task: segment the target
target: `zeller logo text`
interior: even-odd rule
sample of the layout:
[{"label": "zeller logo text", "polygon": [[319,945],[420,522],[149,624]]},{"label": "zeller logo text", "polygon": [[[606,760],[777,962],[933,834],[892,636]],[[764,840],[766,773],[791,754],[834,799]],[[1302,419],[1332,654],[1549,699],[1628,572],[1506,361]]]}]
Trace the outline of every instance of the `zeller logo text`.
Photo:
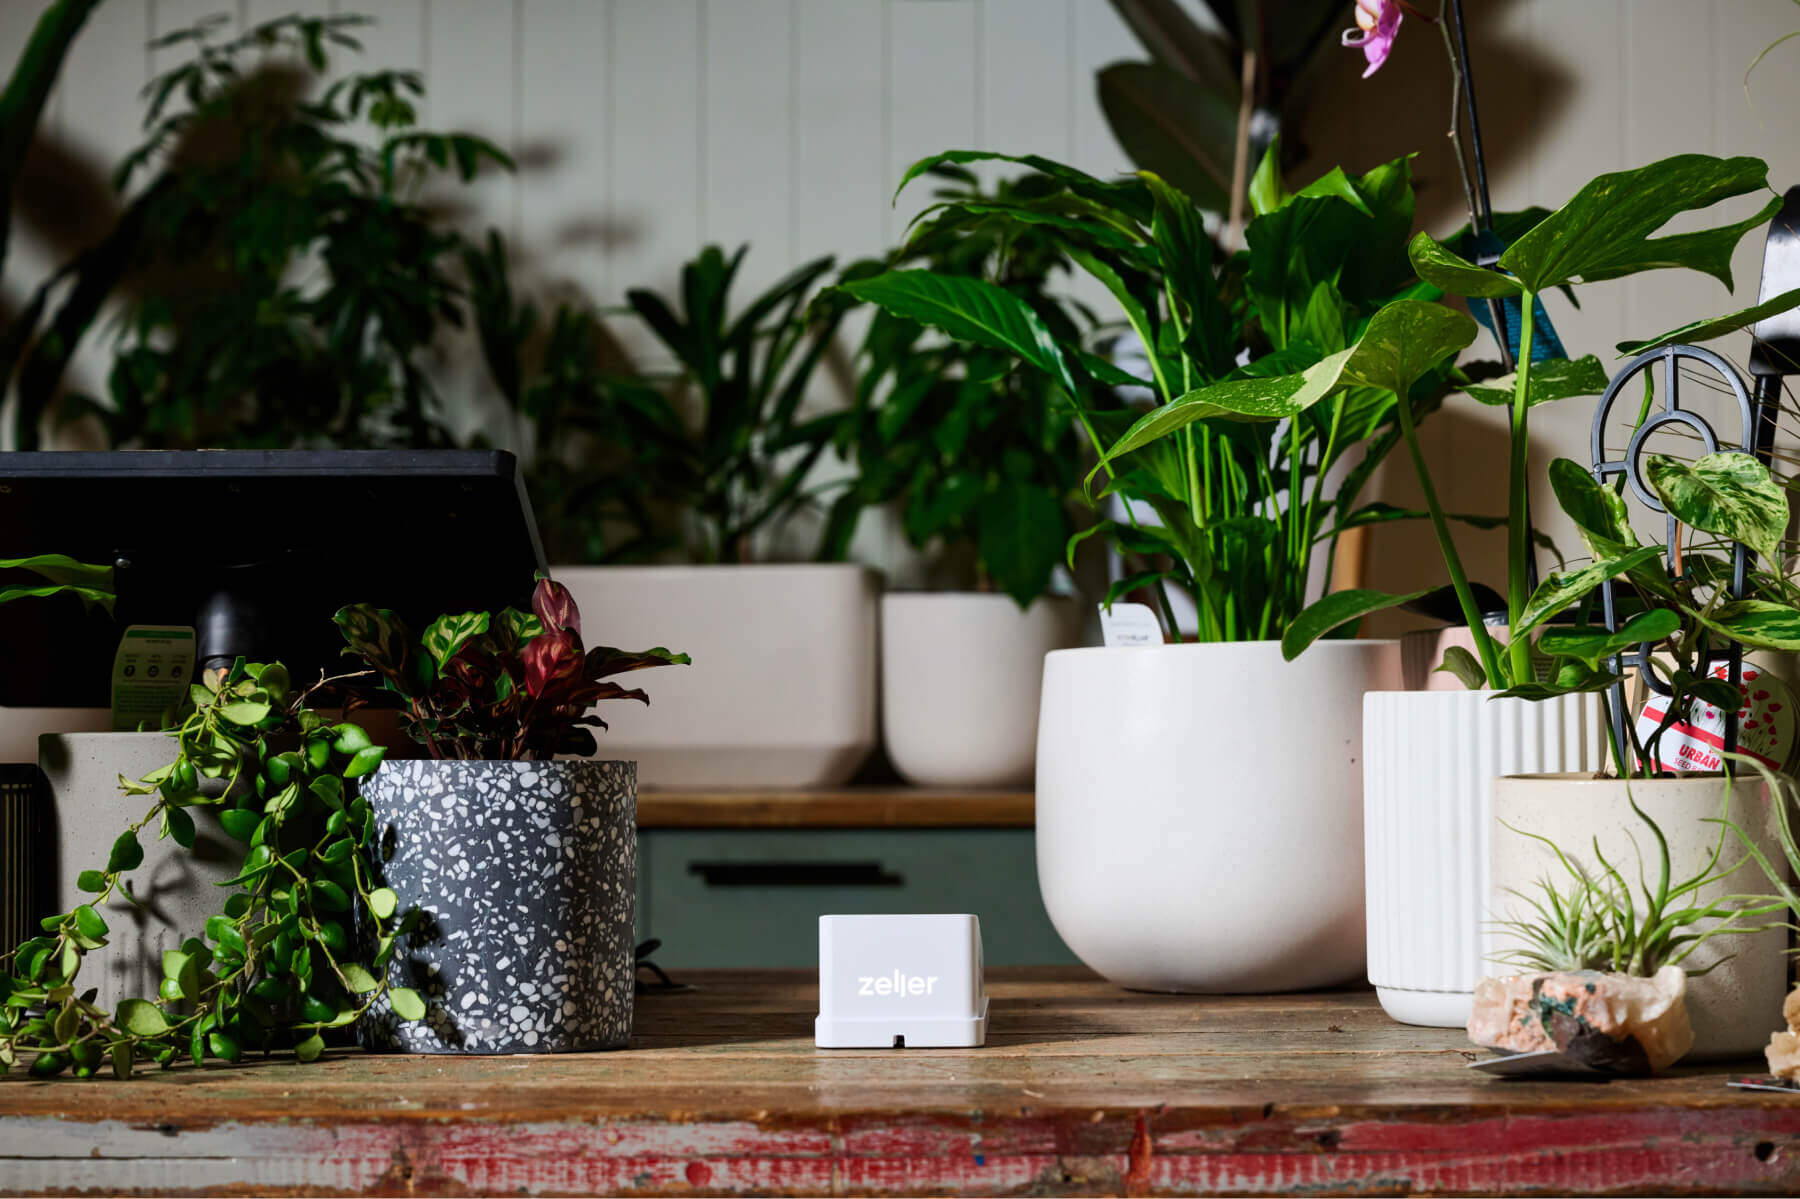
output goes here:
[{"label": "zeller logo text", "polygon": [[858,979],[860,996],[919,995],[932,995],[939,976],[909,976],[896,969],[891,975],[878,977],[861,975]]}]

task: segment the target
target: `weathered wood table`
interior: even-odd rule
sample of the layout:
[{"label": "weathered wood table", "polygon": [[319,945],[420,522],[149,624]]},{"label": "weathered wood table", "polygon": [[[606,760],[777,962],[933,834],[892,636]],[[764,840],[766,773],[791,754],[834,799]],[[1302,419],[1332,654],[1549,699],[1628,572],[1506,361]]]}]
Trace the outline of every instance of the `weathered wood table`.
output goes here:
[{"label": "weathered wood table", "polygon": [[1127,994],[1075,969],[994,971],[989,1045],[977,1050],[817,1051],[810,1042],[816,981],[802,972],[693,974],[696,991],[640,998],[633,1049],[607,1055],[477,1058],[335,1055],[308,1068],[284,1061],[141,1075],[130,1082],[0,1079],[0,1191],[500,1194],[625,1193],[989,1194],[1441,1192],[1800,1193],[1800,1097],[1727,1090],[1725,1070],[1688,1071],[1653,1081],[1553,1084],[1497,1080],[1463,1070],[1472,1053],[1458,1032],[1411,1029],[1387,1021],[1369,992],[1206,998]]}]

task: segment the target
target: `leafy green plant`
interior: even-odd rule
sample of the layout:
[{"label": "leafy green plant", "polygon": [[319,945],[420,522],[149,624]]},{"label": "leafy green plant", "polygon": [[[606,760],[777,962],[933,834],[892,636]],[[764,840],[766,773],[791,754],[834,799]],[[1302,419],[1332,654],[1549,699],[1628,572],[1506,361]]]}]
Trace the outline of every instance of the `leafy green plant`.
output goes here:
[{"label": "leafy green plant", "polygon": [[810,503],[806,477],[823,452],[836,417],[800,418],[806,391],[841,318],[841,310],[809,317],[807,304],[819,280],[832,268],[832,258],[819,258],[792,271],[734,313],[729,294],[748,247],[727,256],[719,246],[709,246],[683,267],[679,302],[675,304],[646,288],[628,290],[627,303],[677,364],[679,371],[607,379],[615,403],[643,411],[671,401],[682,411],[690,399],[698,409],[686,445],[685,464],[667,473],[678,493],[671,498],[685,522],[683,540],[689,560],[709,562],[749,562],[755,555],[755,538]]},{"label": "leafy green plant", "polygon": [[27,598],[45,598],[68,593],[79,598],[86,608],[100,607],[110,615],[116,602],[116,595],[113,566],[83,563],[65,555],[45,554],[16,559],[0,559],[0,574],[10,571],[23,571],[35,576],[38,581],[8,583],[0,578],[0,604]]},{"label": "leafy green plant", "polygon": [[[1482,620],[1414,433],[1407,432],[1409,449],[1459,603],[1477,646],[1478,670],[1461,671],[1472,684],[1504,689],[1525,687],[1535,679],[1530,634],[1603,580],[1634,570],[1633,580],[1650,589],[1652,550],[1617,551],[1636,544],[1617,542],[1595,564],[1571,575],[1550,577],[1535,594],[1529,589],[1530,550],[1527,506],[1529,413],[1537,405],[1603,390],[1607,379],[1597,360],[1537,359],[1533,352],[1534,314],[1541,294],[1667,267],[1689,268],[1731,285],[1730,256],[1742,236],[1766,222],[1779,198],[1742,220],[1692,233],[1652,236],[1675,217],[1766,187],[1767,165],[1758,159],[1681,155],[1633,170],[1598,176],[1565,205],[1522,230],[1499,259],[1497,270],[1484,269],[1422,232],[1410,242],[1409,255],[1421,278],[1450,293],[1474,300],[1516,300],[1523,315],[1517,369],[1511,376],[1469,391],[1477,400],[1506,403],[1510,417],[1507,581],[1508,627],[1506,643],[1497,643]],[[1317,629],[1415,598],[1362,592],[1327,596],[1307,618],[1308,627]],[[1533,694],[1546,695],[1605,686],[1589,672],[1579,672],[1566,683],[1559,677]],[[1745,326],[1768,314],[1769,304],[1706,323],[1718,333]],[[1800,303],[1800,289],[1782,296],[1778,310]],[[1665,476],[1673,483],[1678,470],[1665,464]]]},{"label": "leafy green plant", "polygon": [[[856,393],[831,441],[858,468],[832,503],[819,557],[841,560],[863,512],[875,504],[898,503],[907,540],[916,550],[939,549],[941,574],[976,589],[998,588],[1024,607],[1043,594],[1075,528],[1070,503],[1080,483],[1083,448],[1078,424],[1045,373],[1013,371],[1011,353],[943,337],[919,322],[878,308],[858,351]],[[987,280],[1022,300],[1061,344],[1079,344],[1091,323],[1050,293],[1052,273],[1070,267],[1053,238],[999,222],[993,227],[929,229],[887,263],[858,263],[844,273],[851,280],[912,263],[945,275]],[[971,171],[944,166],[938,198],[973,206],[1028,201],[1055,188],[1048,176],[1029,175],[984,193]],[[823,303],[842,303],[841,293],[828,293]]]},{"label": "leafy green plant", "polygon": [[390,697],[400,705],[407,731],[437,759],[505,760],[548,759],[559,753],[590,756],[598,749],[590,727],[607,728],[603,720],[589,712],[598,701],[631,698],[647,704],[647,694],[608,680],[620,674],[665,664],[688,664],[688,657],[659,647],[636,654],[607,647],[583,650],[579,612],[567,588],[547,578],[539,578],[530,615],[508,608],[496,614],[473,612],[441,616],[416,637],[393,612],[364,604],[347,606],[334,617],[352,653],[366,663],[378,683],[351,680],[352,694],[366,702]]},{"label": "leafy green plant", "polygon": [[463,256],[475,321],[487,369],[515,424],[512,445],[517,449],[547,555],[552,562],[606,564],[650,560],[682,546],[673,512],[701,488],[693,444],[681,415],[663,389],[617,374],[616,352],[597,311],[574,303],[557,303],[546,320],[536,304],[514,294],[504,241],[491,230],[484,247],[465,246]]},{"label": "leafy green plant", "polygon": [[106,397],[73,395],[60,404],[61,418],[92,417],[116,447],[448,444],[449,438],[422,358],[443,324],[460,322],[460,286],[450,273],[462,240],[415,197],[422,186],[446,171],[467,182],[487,164],[510,166],[505,154],[483,139],[416,128],[423,83],[417,72],[383,70],[343,77],[315,97],[305,97],[296,62],[323,75],[333,51],[360,49],[351,32],[368,18],[288,16],[260,24],[237,38],[215,43],[213,20],[157,39],[155,47],[192,49],[194,57],[151,81],[142,143],[122,161],[114,179],[121,192],[144,177],[111,231],[60,269],[34,293],[0,346],[0,378],[16,378],[15,438],[20,449],[38,447],[40,419],[54,407],[67,366],[110,298],[125,300]]},{"label": "leafy green plant", "polygon": [[[1694,951],[1714,937],[1759,932],[1779,925],[1746,925],[1740,922],[1780,911],[1785,904],[1764,894],[1725,895],[1703,903],[1693,897],[1733,874],[1749,857],[1720,870],[1718,866],[1730,831],[1737,827],[1721,815],[1719,838],[1703,867],[1686,879],[1672,880],[1669,846],[1660,826],[1631,798],[1630,806],[1656,845],[1654,883],[1646,876],[1643,852],[1631,838],[1639,860],[1635,893],[1620,869],[1605,856],[1596,837],[1591,848],[1597,868],[1591,873],[1583,870],[1547,837],[1512,829],[1551,848],[1569,881],[1568,891],[1560,892],[1550,877],[1541,882],[1541,898],[1515,892],[1532,909],[1529,916],[1500,923],[1520,939],[1521,947],[1497,959],[1527,970],[1597,970],[1648,978],[1667,965],[1682,965]],[[1728,958],[1721,958],[1690,976],[1704,975]]]},{"label": "leafy green plant", "polygon": [[[412,914],[396,914],[395,893],[374,884],[368,871],[375,824],[368,804],[354,793],[354,781],[378,767],[384,754],[355,723],[335,722],[309,706],[317,687],[296,692],[283,666],[238,662],[228,671],[212,671],[191,688],[191,708],[175,731],[175,760],[138,780],[119,780],[126,795],[152,797],[148,810],[117,837],[102,867],[81,872],[78,884],[92,899],[42,922],[43,935],[25,941],[0,966],[0,1068],[28,1061],[31,1074],[44,1078],[69,1070],[83,1078],[109,1066],[122,1079],[140,1062],[235,1061],[246,1051],[291,1048],[302,1062],[320,1056],[326,1030],[350,1025],[383,996],[404,1020],[424,1017],[424,1001],[413,991],[388,986],[385,966]],[[196,814],[205,814],[248,849],[219,914],[162,957],[163,980],[156,996],[127,998],[111,1013],[96,1006],[80,975],[89,955],[106,947],[109,931],[101,910],[114,895],[130,895],[129,874],[145,861],[141,837],[152,829],[186,849],[196,840]]]},{"label": "leafy green plant", "polygon": [[[1169,636],[1179,636],[1167,585],[1185,589],[1197,603],[1199,640],[1244,640],[1287,636],[1304,606],[1314,550],[1360,524],[1423,515],[1357,500],[1370,475],[1401,440],[1401,428],[1429,413],[1451,387],[1453,356],[1475,336],[1469,318],[1427,302],[1440,293],[1415,278],[1405,254],[1414,208],[1407,160],[1383,164],[1353,181],[1337,169],[1295,194],[1281,184],[1272,147],[1248,190],[1255,216],[1246,229],[1248,249],[1221,261],[1190,198],[1152,174],[1106,182],[1048,159],[956,150],[916,163],[901,184],[941,164],[998,159],[1026,164],[1046,180],[1040,191],[1002,203],[947,200],[925,211],[918,237],[946,228],[1001,227],[1018,234],[1041,229],[1072,262],[1105,285],[1147,361],[1151,378],[1136,377],[1092,346],[1062,343],[1028,303],[989,281],[926,271],[896,271],[842,285],[846,292],[968,343],[1008,352],[1067,396],[1100,456],[1088,481],[1154,512],[1159,522],[1102,520],[1076,537],[1104,535],[1138,566],[1106,599],[1143,587],[1157,594]],[[1151,410],[1108,411],[1113,388],[1139,389],[1156,400]]]}]

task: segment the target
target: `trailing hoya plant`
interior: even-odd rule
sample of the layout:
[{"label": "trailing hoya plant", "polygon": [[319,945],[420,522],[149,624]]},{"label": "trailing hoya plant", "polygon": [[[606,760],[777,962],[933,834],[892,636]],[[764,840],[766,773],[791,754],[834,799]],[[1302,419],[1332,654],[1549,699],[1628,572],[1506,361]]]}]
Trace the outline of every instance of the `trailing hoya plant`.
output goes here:
[{"label": "trailing hoya plant", "polygon": [[[1150,172],[1107,182],[1046,158],[953,150],[913,165],[901,185],[940,165],[999,159],[1024,164],[1043,178],[1027,195],[944,200],[922,213],[915,240],[954,230],[1049,237],[1069,260],[1104,286],[1145,365],[1137,374],[1101,347],[1059,337],[1023,299],[990,281],[925,270],[899,270],[842,285],[844,291],[970,344],[1005,351],[1024,369],[1040,372],[1067,401],[1100,455],[1089,485],[1128,501],[1124,520],[1103,519],[1071,541],[1102,534],[1137,567],[1108,592],[1107,602],[1143,587],[1156,597],[1169,637],[1180,638],[1169,587],[1188,593],[1196,608],[1200,641],[1281,638],[1304,607],[1314,554],[1357,525],[1422,514],[1357,501],[1365,483],[1401,438],[1400,423],[1424,417],[1451,388],[1453,352],[1473,339],[1441,336],[1467,319],[1425,303],[1441,293],[1416,278],[1405,252],[1415,210],[1408,161],[1396,159],[1352,180],[1337,168],[1297,193],[1287,192],[1276,171],[1274,146],[1253,179],[1246,251],[1221,256],[1189,197]],[[1113,392],[1149,397],[1152,406],[1118,409]],[[1395,301],[1412,302],[1384,320],[1381,313]]]},{"label": "trailing hoya plant", "polygon": [[[309,705],[318,687],[296,692],[282,665],[238,662],[229,670],[210,671],[190,689],[191,707],[174,732],[175,760],[137,780],[119,779],[126,795],[148,797],[148,807],[77,881],[90,900],[42,921],[42,934],[26,941],[0,964],[0,1070],[24,1063],[35,1077],[70,1071],[82,1078],[108,1067],[122,1079],[140,1062],[237,1061],[245,1052],[291,1049],[302,1062],[319,1057],[327,1030],[352,1024],[382,996],[403,1020],[424,1017],[424,1001],[412,990],[389,986],[386,967],[397,937],[415,917],[396,912],[396,895],[371,881],[368,849],[375,835],[372,811],[354,791],[354,781],[375,769],[384,755],[358,725],[329,719]],[[246,847],[240,870],[222,887],[222,910],[162,957],[162,980],[157,995],[124,999],[113,1012],[98,1007],[81,974],[89,956],[106,948],[110,931],[101,910],[116,896],[131,897],[130,876],[144,861],[143,838],[149,834],[191,848],[197,835],[197,813]]]},{"label": "trailing hoya plant", "polygon": [[[1623,519],[1597,510],[1602,501],[1587,495],[1571,513],[1596,557],[1592,565],[1547,578],[1535,592],[1530,588],[1529,413],[1539,405],[1603,391],[1609,379],[1596,358],[1542,358],[1534,341],[1535,312],[1542,294],[1670,267],[1700,271],[1731,287],[1731,256],[1742,236],[1764,224],[1781,201],[1777,198],[1742,220],[1694,232],[1654,236],[1671,220],[1733,197],[1767,189],[1767,165],[1758,159],[1681,155],[1633,170],[1598,176],[1559,209],[1521,226],[1493,270],[1478,266],[1423,232],[1412,240],[1408,253],[1421,278],[1446,292],[1476,300],[1517,301],[1521,315],[1517,370],[1510,376],[1466,389],[1478,401],[1506,406],[1509,414],[1507,598],[1508,626],[1504,642],[1492,636],[1482,618],[1413,431],[1405,434],[1448,573],[1476,646],[1475,658],[1451,663],[1468,684],[1537,697],[1573,690],[1599,690],[1610,684],[1592,671],[1554,672],[1548,686],[1538,685],[1530,641],[1535,631],[1607,579],[1626,575],[1651,598],[1676,604],[1663,568],[1652,565],[1660,551],[1637,545]],[[1667,458],[1651,470],[1654,484],[1678,519],[1698,529],[1736,538],[1746,505],[1766,507],[1771,493],[1765,470],[1744,455],[1716,455],[1686,468]],[[1359,590],[1327,595],[1300,622],[1311,635],[1417,597]],[[1631,348],[1648,349],[1695,337],[1717,337],[1800,303],[1799,288],[1743,311],[1685,327]],[[1744,625],[1744,611],[1711,609],[1708,621],[1697,616],[1700,597],[1688,595],[1683,609],[1706,628]],[[1297,654],[1311,637],[1294,637],[1286,648]],[[1589,641],[1604,632],[1587,626],[1579,635]],[[1566,470],[1557,493],[1568,507]],[[1772,554],[1774,541],[1751,547]]]},{"label": "trailing hoya plant", "polygon": [[607,647],[583,648],[579,611],[566,587],[543,576],[534,590],[532,614],[508,608],[494,614],[473,612],[441,616],[416,636],[394,612],[364,604],[347,606],[334,617],[351,651],[371,668],[371,673],[351,681],[352,694],[362,701],[399,707],[408,733],[436,759],[493,760],[549,759],[558,754],[592,756],[598,747],[591,729],[608,727],[591,709],[603,699],[632,699],[648,704],[646,692],[611,681],[613,676],[655,666],[689,663],[688,656],[659,648],[633,653]]}]

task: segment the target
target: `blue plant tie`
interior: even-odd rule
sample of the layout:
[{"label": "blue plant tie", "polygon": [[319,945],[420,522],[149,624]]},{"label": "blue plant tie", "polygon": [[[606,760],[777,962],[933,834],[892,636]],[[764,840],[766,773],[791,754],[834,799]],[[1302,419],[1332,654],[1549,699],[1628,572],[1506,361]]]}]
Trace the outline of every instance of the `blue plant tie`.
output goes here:
[{"label": "blue plant tie", "polygon": [[[1540,298],[1534,300],[1534,331],[1532,360],[1536,362],[1554,358],[1567,358],[1567,353]],[[1501,300],[1506,326],[1507,344],[1513,360],[1517,362],[1522,329],[1522,305],[1516,297]],[[1507,246],[1493,231],[1483,231],[1474,241],[1479,265],[1492,266]],[[1490,307],[1485,301],[1472,300],[1469,304],[1470,313],[1490,336],[1495,335]],[[1470,240],[1466,234],[1463,240],[1465,244]]]}]

